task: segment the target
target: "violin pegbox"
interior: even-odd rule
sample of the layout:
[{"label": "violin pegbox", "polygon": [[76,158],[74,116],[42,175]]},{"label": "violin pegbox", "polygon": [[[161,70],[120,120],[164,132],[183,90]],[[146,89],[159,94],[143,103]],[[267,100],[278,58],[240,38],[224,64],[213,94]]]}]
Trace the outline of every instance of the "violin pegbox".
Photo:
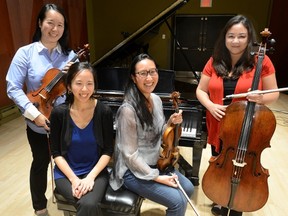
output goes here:
[{"label": "violin pegbox", "polygon": [[180,99],[180,93],[177,91],[175,91],[171,93],[171,97],[173,104],[174,108],[175,106],[175,110],[178,114],[179,111],[179,109],[178,105],[180,102],[179,97]]}]

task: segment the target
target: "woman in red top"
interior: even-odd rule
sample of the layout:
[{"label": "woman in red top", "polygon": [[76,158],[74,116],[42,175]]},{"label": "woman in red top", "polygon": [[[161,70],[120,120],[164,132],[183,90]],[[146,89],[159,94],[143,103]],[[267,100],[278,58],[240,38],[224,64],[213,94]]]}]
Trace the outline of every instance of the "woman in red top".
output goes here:
[{"label": "woman in red top", "polygon": [[[278,92],[262,95],[264,94],[252,94],[244,98],[228,100],[222,100],[226,95],[242,93],[248,92],[251,87],[257,64],[257,59],[255,56],[251,55],[253,43],[256,37],[254,28],[251,22],[243,15],[237,15],[228,21],[222,31],[215,45],[213,54],[204,67],[199,84],[196,91],[197,98],[207,110],[207,116],[206,121],[208,133],[208,142],[211,146],[212,156],[218,156],[221,150],[221,141],[219,137],[220,122],[225,114],[226,108],[230,103],[239,100],[246,100],[262,104],[266,104],[271,103],[277,100],[279,96]],[[259,85],[259,90],[278,89],[275,73],[275,69],[269,57],[265,55],[262,65],[262,70]],[[227,215],[228,210],[224,208],[217,214],[212,207],[212,213],[215,215]],[[229,215],[242,215],[242,213],[231,210]]]}]

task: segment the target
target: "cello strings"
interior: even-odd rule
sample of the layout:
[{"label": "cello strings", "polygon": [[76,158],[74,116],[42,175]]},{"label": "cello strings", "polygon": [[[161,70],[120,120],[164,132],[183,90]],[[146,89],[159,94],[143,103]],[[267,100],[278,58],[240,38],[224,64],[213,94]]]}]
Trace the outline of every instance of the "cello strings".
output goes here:
[{"label": "cello strings", "polygon": [[244,157],[245,159],[246,150],[242,150],[241,148],[239,149],[238,147],[235,158],[233,164],[234,162],[233,169],[233,178],[237,180],[238,181],[240,181],[241,175],[242,177],[242,172],[244,165],[245,167]]}]

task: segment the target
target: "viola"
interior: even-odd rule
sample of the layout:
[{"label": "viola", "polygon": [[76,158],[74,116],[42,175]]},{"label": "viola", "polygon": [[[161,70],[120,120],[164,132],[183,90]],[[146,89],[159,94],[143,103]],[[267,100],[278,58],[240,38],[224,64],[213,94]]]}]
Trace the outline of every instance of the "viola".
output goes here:
[{"label": "viola", "polygon": [[[38,90],[29,92],[27,95],[28,98],[41,113],[47,118],[49,118],[51,111],[53,107],[53,104],[56,98],[62,95],[66,92],[66,89],[63,78],[66,73],[62,70],[56,69],[57,68],[52,68],[47,71],[43,79],[42,78],[42,83],[39,89]],[[75,56],[70,60],[70,62],[74,62],[78,59],[88,56],[89,46],[87,43],[83,48],[79,50]]]},{"label": "viola", "polygon": [[[222,150],[218,157],[210,159],[208,168],[204,174],[202,181],[202,188],[206,196],[214,202],[220,205],[237,211],[246,212],[256,211],[264,206],[267,201],[269,193],[267,180],[270,172],[261,165],[261,152],[266,148],[270,147],[270,141],[276,128],[276,120],[272,111],[264,105],[256,104],[255,102],[243,101],[238,101],[230,104],[227,108],[224,116],[220,123],[220,132],[219,136],[222,142]],[[251,91],[254,91],[258,89],[259,82],[262,69],[262,62],[265,56],[266,42],[271,33],[266,29],[261,33],[262,37],[262,42],[259,48],[256,69],[252,84]]]}]

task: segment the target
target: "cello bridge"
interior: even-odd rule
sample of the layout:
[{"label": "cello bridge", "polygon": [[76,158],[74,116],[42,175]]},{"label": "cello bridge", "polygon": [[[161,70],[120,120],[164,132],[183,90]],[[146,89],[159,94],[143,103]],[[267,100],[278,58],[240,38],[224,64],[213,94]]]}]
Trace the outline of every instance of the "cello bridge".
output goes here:
[{"label": "cello bridge", "polygon": [[245,162],[241,162],[243,163],[238,162],[234,159],[231,161],[233,161],[233,165],[238,167],[242,167],[242,168],[246,165],[248,164]]}]

